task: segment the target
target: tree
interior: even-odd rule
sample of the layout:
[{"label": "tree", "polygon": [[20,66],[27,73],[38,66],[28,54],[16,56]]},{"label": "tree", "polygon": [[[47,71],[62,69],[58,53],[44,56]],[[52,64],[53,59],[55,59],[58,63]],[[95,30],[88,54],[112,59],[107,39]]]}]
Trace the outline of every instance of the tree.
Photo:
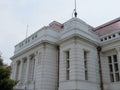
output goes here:
[{"label": "tree", "polygon": [[18,82],[10,79],[11,70],[9,66],[4,64],[3,61],[3,60],[0,55],[0,90],[13,90],[13,88],[17,83]]}]

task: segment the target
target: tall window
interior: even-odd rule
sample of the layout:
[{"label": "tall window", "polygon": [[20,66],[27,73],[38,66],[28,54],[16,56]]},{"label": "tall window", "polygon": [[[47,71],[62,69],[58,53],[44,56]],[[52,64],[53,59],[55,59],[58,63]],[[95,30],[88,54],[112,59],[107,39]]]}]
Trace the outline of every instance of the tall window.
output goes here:
[{"label": "tall window", "polygon": [[88,80],[88,73],[87,60],[87,56],[88,52],[86,51],[84,51],[84,63],[85,75],[85,80]]},{"label": "tall window", "polygon": [[70,63],[69,58],[70,60],[70,55],[69,51],[67,51],[65,52],[66,60],[66,80],[69,80],[70,78],[70,74],[69,76],[70,72]]},{"label": "tall window", "polygon": [[111,55],[113,56],[108,56],[108,61],[110,74],[110,78],[111,82],[116,82],[120,81],[119,70],[118,64],[117,55]]}]

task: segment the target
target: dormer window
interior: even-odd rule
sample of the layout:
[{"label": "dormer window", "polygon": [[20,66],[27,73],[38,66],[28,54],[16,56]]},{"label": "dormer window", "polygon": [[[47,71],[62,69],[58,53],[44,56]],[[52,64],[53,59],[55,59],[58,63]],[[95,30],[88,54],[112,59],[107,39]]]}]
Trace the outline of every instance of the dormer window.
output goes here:
[{"label": "dormer window", "polygon": [[103,41],[103,39],[100,40]]},{"label": "dormer window", "polygon": [[32,40],[34,40],[34,36],[33,35]]},{"label": "dormer window", "polygon": [[35,38],[37,38],[37,34],[36,33]]},{"label": "dormer window", "polygon": [[27,40],[25,42],[27,45]]},{"label": "dormer window", "polygon": [[107,40],[107,37],[105,37],[104,40]]},{"label": "dormer window", "polygon": [[114,37],[117,35],[113,34],[113,38]]},{"label": "dormer window", "polygon": [[117,34],[120,35],[120,32]]},{"label": "dormer window", "polygon": [[30,39],[28,39],[28,42],[30,42]]},{"label": "dormer window", "polygon": [[109,39],[111,39],[111,36],[108,36]]},{"label": "dormer window", "polygon": [[22,41],[21,46],[23,46],[23,42]]},{"label": "dormer window", "polygon": [[19,44],[19,47],[21,47],[21,44]]}]

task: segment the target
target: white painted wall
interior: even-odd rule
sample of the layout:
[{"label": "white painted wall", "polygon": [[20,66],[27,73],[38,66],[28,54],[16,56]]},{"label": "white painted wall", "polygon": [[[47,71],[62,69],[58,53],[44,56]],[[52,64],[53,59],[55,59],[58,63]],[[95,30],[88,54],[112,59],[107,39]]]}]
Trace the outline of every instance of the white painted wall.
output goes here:
[{"label": "white painted wall", "polygon": [[[102,49],[101,56],[102,69],[103,75],[103,81],[105,90],[119,90],[120,88],[120,82],[115,83],[111,83],[110,80],[109,73],[109,69],[107,60],[107,56],[110,54],[114,53],[118,55],[118,59],[120,64],[120,38],[119,36],[115,37],[118,38],[113,40],[113,39],[102,42],[99,40],[105,37],[100,37],[93,32],[91,27],[81,20],[77,18],[73,18],[62,24],[65,27],[59,32],[51,29],[48,25],[48,27],[44,27],[32,35],[15,46],[15,53],[13,57],[11,58],[12,60],[12,72],[11,77],[12,79],[16,79],[17,67],[17,62],[19,61],[23,61],[23,58],[27,57],[27,63],[21,65],[20,67],[19,74],[20,72],[19,78],[20,82],[15,86],[15,88],[24,90],[26,86],[27,90],[76,90],[100,90],[100,86],[99,84],[100,80],[99,76],[99,72],[98,57],[96,47],[101,45]],[[63,52],[67,50],[71,51],[70,52],[70,80],[66,80],[66,62],[64,56],[65,56]],[[35,58],[34,76],[32,81],[28,83],[28,78],[31,68],[29,67],[33,65],[33,63],[30,63],[29,59],[32,54],[36,55],[35,56],[34,60]],[[88,80],[85,80],[85,73],[84,64],[83,51],[88,51]],[[58,69],[58,50],[57,46],[61,47],[60,48],[59,55],[59,70]],[[30,40],[27,44],[26,41],[27,40]],[[25,44],[21,46],[20,47],[21,43]],[[21,80],[25,82],[21,83]],[[59,87],[56,86],[58,86],[58,82],[60,82],[59,83]],[[38,36],[35,38],[36,34]],[[59,81],[58,81],[58,77],[59,76]],[[58,74],[58,70],[59,71],[59,75]]]},{"label": "white painted wall", "polygon": [[[99,90],[99,80],[98,76],[99,78],[98,65],[98,61],[96,47],[85,41],[81,40],[79,39],[81,38],[76,37],[74,38],[73,38],[62,43],[61,42],[60,49],[60,81],[59,81],[60,83],[59,90],[77,90],[75,89],[80,90]],[[64,56],[64,51],[68,51],[66,50],[70,50],[70,80],[66,80],[66,64]],[[83,51],[85,50],[89,51],[88,62],[88,80],[89,81],[85,80],[85,75],[84,62]]]}]

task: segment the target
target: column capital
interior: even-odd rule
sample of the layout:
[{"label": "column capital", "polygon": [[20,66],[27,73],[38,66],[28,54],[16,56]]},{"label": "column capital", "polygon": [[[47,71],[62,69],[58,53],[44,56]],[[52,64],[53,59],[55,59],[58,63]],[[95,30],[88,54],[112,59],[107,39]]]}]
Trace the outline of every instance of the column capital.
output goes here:
[{"label": "column capital", "polygon": [[18,60],[22,63],[25,61],[22,59]]},{"label": "column capital", "polygon": [[28,58],[28,56],[26,56],[21,59],[24,60]]},{"label": "column capital", "polygon": [[115,50],[118,52],[120,52],[120,45],[119,47],[115,47]]},{"label": "column capital", "polygon": [[21,63],[21,61],[19,60],[17,60],[16,63],[17,64]]}]

